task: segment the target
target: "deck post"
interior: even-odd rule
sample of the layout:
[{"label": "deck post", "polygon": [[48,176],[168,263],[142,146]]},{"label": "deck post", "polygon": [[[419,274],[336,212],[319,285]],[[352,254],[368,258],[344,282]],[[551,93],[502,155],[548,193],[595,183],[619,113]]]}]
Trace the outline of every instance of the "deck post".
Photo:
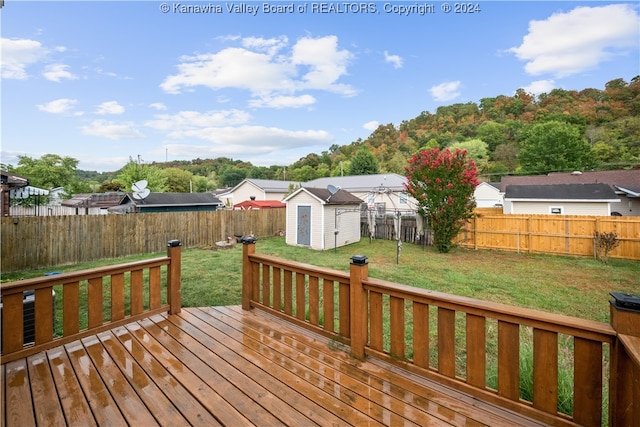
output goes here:
[{"label": "deck post", "polygon": [[364,359],[364,353],[368,338],[368,327],[367,323],[368,319],[368,305],[366,292],[363,287],[362,280],[368,279],[368,264],[367,257],[363,255],[356,255],[351,258],[350,269],[350,317],[351,321],[350,328],[351,350],[351,355],[358,359]]},{"label": "deck post", "polygon": [[609,409],[610,423],[611,427],[632,425],[640,419],[640,296],[628,294],[611,292],[613,299],[610,303],[610,322],[617,335],[611,350],[611,363]]},{"label": "deck post", "polygon": [[247,310],[251,310],[251,300],[253,293],[253,288],[254,278],[252,273],[253,269],[248,255],[255,253],[255,245],[256,239],[252,237],[246,237],[241,240],[243,247],[242,276],[242,309]]},{"label": "deck post", "polygon": [[167,255],[171,260],[168,269],[167,279],[168,291],[169,314],[176,314],[180,312],[181,308],[181,240],[170,240],[168,243]]}]

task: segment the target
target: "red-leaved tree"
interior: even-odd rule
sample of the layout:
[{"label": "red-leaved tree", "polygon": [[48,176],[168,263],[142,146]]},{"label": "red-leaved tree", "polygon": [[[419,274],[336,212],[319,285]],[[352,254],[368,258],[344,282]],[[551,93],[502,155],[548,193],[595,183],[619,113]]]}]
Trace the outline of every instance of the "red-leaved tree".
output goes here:
[{"label": "red-leaved tree", "polygon": [[450,251],[453,239],[458,235],[466,220],[472,216],[475,205],[473,194],[478,183],[476,165],[472,159],[467,159],[467,151],[458,149],[452,152],[448,149],[433,148],[419,153],[413,156],[408,160],[409,166],[405,168],[407,173],[407,191],[417,200],[419,207],[417,211],[426,218],[429,226],[433,231],[434,244],[439,252],[446,253]]}]

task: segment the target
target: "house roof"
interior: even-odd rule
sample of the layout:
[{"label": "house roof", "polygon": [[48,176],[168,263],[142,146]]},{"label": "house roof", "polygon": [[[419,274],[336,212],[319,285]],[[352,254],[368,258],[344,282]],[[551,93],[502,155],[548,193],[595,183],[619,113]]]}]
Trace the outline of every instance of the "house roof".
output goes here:
[{"label": "house roof", "polygon": [[107,208],[121,204],[124,199],[128,197],[126,193],[118,192],[110,192],[106,193],[82,194],[81,193],[73,195],[70,199],[63,200],[61,204],[62,206],[75,207],[92,207]]},{"label": "house roof", "polygon": [[247,200],[233,205],[233,209],[258,209],[279,208],[283,208],[287,205],[278,200]]},{"label": "house roof", "polygon": [[539,201],[555,200],[578,201],[617,202],[619,200],[614,192],[609,185],[601,183],[597,184],[561,184],[539,185],[507,185],[504,199],[518,200]]},{"label": "house roof", "polygon": [[320,178],[304,183],[303,186],[308,187],[321,188],[325,188],[330,185],[352,192],[369,192],[387,188],[396,191],[403,191],[406,189],[405,185],[407,181],[406,177],[395,173],[383,174],[349,176],[331,177]]},{"label": "house roof", "polygon": [[156,193],[152,192],[144,200],[138,200],[129,195],[131,201],[140,207],[145,206],[149,207],[166,206],[194,206],[217,205],[221,205],[222,203],[217,197],[210,193]]},{"label": "house roof", "polygon": [[358,205],[362,203],[362,200],[345,190],[340,189],[336,192],[332,194],[328,189],[324,188],[302,187],[284,199],[285,202],[290,200],[303,191],[317,198],[321,203],[329,205]]},{"label": "house roof", "polygon": [[238,188],[244,184],[249,183],[262,190],[266,192],[288,192],[291,185],[300,185],[300,182],[275,180],[259,179],[247,178],[242,181],[234,187],[224,193],[219,194],[226,194],[234,192]]},{"label": "house roof", "polygon": [[538,185],[561,184],[586,184],[603,183],[608,185],[620,193],[626,192],[620,189],[620,188],[632,191],[636,193],[640,193],[640,169],[633,169],[629,170],[593,171],[590,172],[552,173],[546,175],[522,176],[506,176],[502,177],[500,189],[503,193],[508,185]]}]

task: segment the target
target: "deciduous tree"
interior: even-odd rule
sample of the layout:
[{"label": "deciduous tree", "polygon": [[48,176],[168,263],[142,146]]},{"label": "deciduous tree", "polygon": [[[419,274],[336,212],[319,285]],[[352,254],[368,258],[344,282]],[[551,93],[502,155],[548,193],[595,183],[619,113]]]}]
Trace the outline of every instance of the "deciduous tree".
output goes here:
[{"label": "deciduous tree", "polygon": [[473,196],[475,188],[478,184],[476,166],[473,160],[467,158],[466,151],[458,149],[452,152],[448,148],[443,151],[437,148],[429,149],[411,157],[407,169],[407,190],[417,201],[419,206],[418,212],[427,218],[429,227],[434,231],[434,243],[439,252],[446,253],[450,251],[453,239],[457,236],[465,222],[473,213],[475,203]]}]

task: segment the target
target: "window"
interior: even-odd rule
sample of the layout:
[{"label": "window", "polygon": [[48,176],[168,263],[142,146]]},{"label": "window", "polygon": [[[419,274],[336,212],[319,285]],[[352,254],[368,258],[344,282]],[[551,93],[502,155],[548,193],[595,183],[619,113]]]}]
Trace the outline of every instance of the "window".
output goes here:
[{"label": "window", "polygon": [[399,204],[402,205],[407,205],[408,203],[408,194],[406,193],[399,193]]},{"label": "window", "polygon": [[552,214],[562,215],[564,210],[562,206],[550,206],[549,209],[549,213]]}]

